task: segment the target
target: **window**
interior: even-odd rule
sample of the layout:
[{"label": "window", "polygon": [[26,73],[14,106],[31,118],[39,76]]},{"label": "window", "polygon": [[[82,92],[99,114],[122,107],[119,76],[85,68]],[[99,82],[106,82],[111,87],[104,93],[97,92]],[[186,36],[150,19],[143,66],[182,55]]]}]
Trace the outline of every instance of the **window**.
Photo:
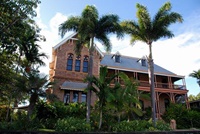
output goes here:
[{"label": "window", "polygon": [[80,55],[76,57],[75,67],[75,71],[79,72],[80,70],[80,62],[81,64],[80,59],[81,56]]},{"label": "window", "polygon": [[73,102],[78,102],[78,92],[73,92]]},{"label": "window", "polygon": [[81,102],[86,102],[86,93],[83,93],[82,91],[81,98]]},{"label": "window", "polygon": [[88,72],[88,56],[84,56],[83,65],[83,72]]},{"label": "window", "polygon": [[64,103],[67,104],[70,102],[70,92],[69,91],[65,91],[64,98]]},{"label": "window", "polygon": [[120,62],[120,55],[115,55],[115,62],[121,63]]},{"label": "window", "polygon": [[67,70],[68,70],[72,71],[73,59],[73,54],[68,54],[67,65]]},{"label": "window", "polygon": [[147,60],[143,59],[141,61],[142,66],[146,66],[146,61]]}]

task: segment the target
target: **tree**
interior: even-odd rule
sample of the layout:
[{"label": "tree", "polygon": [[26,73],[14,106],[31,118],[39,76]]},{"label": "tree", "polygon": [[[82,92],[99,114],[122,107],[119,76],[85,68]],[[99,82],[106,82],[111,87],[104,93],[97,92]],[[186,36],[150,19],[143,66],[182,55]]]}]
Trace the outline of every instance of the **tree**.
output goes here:
[{"label": "tree", "polygon": [[200,87],[200,69],[197,71],[193,71],[193,73],[189,74],[189,76],[197,79],[197,82]]},{"label": "tree", "polygon": [[141,41],[145,43],[149,46],[149,55],[147,59],[148,61],[149,75],[149,79],[151,95],[152,115],[153,123],[155,127],[155,100],[154,81],[154,67],[152,53],[152,43],[163,37],[171,38],[174,36],[172,32],[168,29],[171,24],[178,22],[182,22],[183,20],[181,15],[175,12],[171,12],[172,7],[169,1],[161,7],[152,19],[146,7],[142,5],[138,4],[136,4],[138,21],[123,21],[121,24],[123,27],[126,33],[131,35],[131,43],[133,43],[136,41]]},{"label": "tree", "polygon": [[111,82],[115,79],[116,76],[117,78],[117,75],[115,75],[109,76],[108,74],[108,70],[106,66],[102,66],[101,68],[100,66],[100,71],[99,78],[98,78],[94,76],[90,77],[91,76],[86,77],[85,81],[92,83],[93,86],[92,87],[88,87],[86,90],[86,91],[90,90],[94,92],[98,98],[99,117],[100,121],[99,119],[99,130],[101,127],[102,123],[102,119],[103,109],[106,104],[107,100],[111,95],[111,90],[112,90],[114,89],[110,87]]},{"label": "tree", "polygon": [[27,30],[23,27],[22,26],[23,24],[34,20],[32,18],[36,16],[37,15],[35,10],[34,10],[40,2],[39,0],[25,0],[27,1],[21,0],[1,0],[0,3],[0,44],[0,48],[5,49],[11,53],[18,50],[17,49],[19,44],[19,37],[25,33],[24,30]]},{"label": "tree", "polygon": [[[91,77],[93,73],[93,51],[95,47],[94,44],[94,39],[98,40],[99,41],[105,46],[107,51],[111,50],[111,45],[110,41],[108,37],[108,34],[112,33],[116,33],[118,37],[122,37],[123,33],[121,27],[119,23],[119,17],[116,15],[111,14],[105,15],[99,18],[99,15],[97,10],[95,6],[91,6],[87,5],[80,16],[73,16],[71,17],[60,25],[59,30],[62,37],[64,36],[66,32],[71,31],[77,32],[77,35],[78,41],[76,44],[75,50],[78,54],[80,51],[84,44],[88,47],[89,51],[89,64],[88,75]],[[91,93],[90,90],[87,94],[87,113],[86,115],[88,123],[90,120],[90,111],[91,97]],[[91,83],[88,83],[88,86],[91,87]]]},{"label": "tree", "polygon": [[193,94],[189,95],[189,98],[188,96],[189,101],[191,101],[200,100],[200,93],[196,94],[198,95],[191,95]]},{"label": "tree", "polygon": [[124,84],[122,85],[119,83],[115,83],[115,90],[112,90],[112,92],[113,98],[112,96],[108,103],[109,107],[111,107],[112,110],[113,108],[118,117],[118,122],[122,121],[121,120],[121,117],[122,113],[126,113],[129,121],[130,119],[130,115],[132,115],[134,113],[139,116],[142,116],[142,112],[141,105],[139,101],[140,96],[144,96],[145,95],[140,95],[137,88],[137,82],[131,78],[129,78],[126,74],[121,72],[121,73],[118,74],[119,78],[123,81]]},{"label": "tree", "polygon": [[33,69],[29,71],[31,72],[25,72],[24,70],[24,74],[19,78],[17,85],[16,83],[16,86],[21,89],[20,90],[21,92],[25,92],[30,96],[29,99],[28,113],[28,117],[29,119],[32,114],[36,104],[37,101],[38,103],[39,97],[43,97],[46,96],[45,89],[52,84],[49,82],[46,75],[41,75],[39,72],[38,68],[31,68]]}]

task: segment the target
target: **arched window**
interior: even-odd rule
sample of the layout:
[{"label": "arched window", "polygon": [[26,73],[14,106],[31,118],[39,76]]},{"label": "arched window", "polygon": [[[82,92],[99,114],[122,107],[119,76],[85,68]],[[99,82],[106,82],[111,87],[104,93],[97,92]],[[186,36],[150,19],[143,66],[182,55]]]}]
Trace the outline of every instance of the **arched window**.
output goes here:
[{"label": "arched window", "polygon": [[81,56],[80,55],[76,57],[75,66],[75,71],[80,72],[80,65],[81,63],[80,58]]},{"label": "arched window", "polygon": [[88,56],[84,56],[83,65],[83,72],[88,72],[88,61],[89,57]]},{"label": "arched window", "polygon": [[67,68],[65,69],[72,71],[73,61],[73,54],[69,53],[71,54],[68,54],[67,64]]}]

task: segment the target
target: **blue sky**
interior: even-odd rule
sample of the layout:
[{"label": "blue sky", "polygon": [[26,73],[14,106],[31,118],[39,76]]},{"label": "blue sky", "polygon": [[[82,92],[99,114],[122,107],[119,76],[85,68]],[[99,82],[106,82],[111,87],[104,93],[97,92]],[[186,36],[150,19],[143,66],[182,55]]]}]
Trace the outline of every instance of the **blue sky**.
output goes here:
[{"label": "blue sky", "polygon": [[[169,0],[172,5],[172,11],[178,12],[183,16],[184,22],[182,23],[177,23],[170,26],[170,30],[172,30],[175,36],[171,39],[162,39],[158,41],[153,43],[153,54],[154,62],[159,65],[179,75],[183,75],[186,79],[187,89],[189,90],[189,94],[197,95],[200,91],[200,87],[197,86],[196,80],[188,76],[192,71],[200,69],[200,14],[200,0]],[[51,60],[51,53],[52,47],[59,43],[62,39],[58,34],[58,26],[70,16],[79,16],[86,5],[95,5],[98,10],[100,16],[108,13],[117,14],[120,18],[120,20],[136,20],[136,10],[135,6],[137,2],[138,3],[145,5],[148,9],[152,17],[156,13],[161,6],[168,1],[162,0],[128,0],[124,1],[120,0],[41,0],[42,2],[37,9],[38,16],[35,20],[41,29],[41,33],[46,37],[47,41],[43,43],[41,43],[42,51],[47,53],[49,55],[49,59],[45,61],[47,65],[46,67],[42,67],[41,71],[48,74],[48,64]],[[112,53],[119,51],[121,54],[136,57],[141,57],[148,54],[148,46],[138,41],[134,46],[130,46],[130,39],[129,35],[125,36],[123,40],[118,40],[113,34],[110,37],[113,46]],[[103,51],[103,47],[97,42],[96,43]]]}]

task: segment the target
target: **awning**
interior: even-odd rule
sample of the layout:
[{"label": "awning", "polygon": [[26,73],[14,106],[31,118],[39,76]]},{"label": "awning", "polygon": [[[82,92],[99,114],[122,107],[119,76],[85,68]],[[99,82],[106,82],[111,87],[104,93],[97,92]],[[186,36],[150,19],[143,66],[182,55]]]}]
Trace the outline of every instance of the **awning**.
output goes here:
[{"label": "awning", "polygon": [[60,87],[61,89],[66,90],[71,90],[80,91],[84,91],[85,87],[86,89],[88,84],[87,83],[75,82],[65,81]]}]

